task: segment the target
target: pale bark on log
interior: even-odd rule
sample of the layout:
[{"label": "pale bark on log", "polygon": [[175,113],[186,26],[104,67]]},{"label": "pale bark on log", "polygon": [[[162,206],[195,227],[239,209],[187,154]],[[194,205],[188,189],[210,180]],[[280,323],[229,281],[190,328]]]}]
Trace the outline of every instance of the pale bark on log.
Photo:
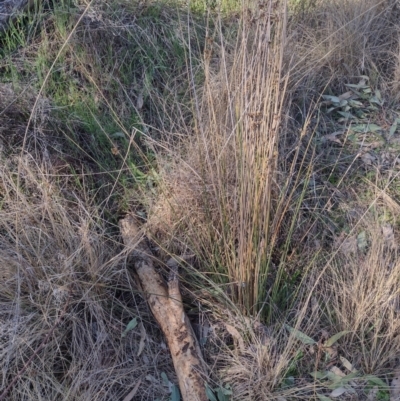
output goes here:
[{"label": "pale bark on log", "polygon": [[137,275],[144,293],[154,316],[161,328],[166,338],[170,350],[183,401],[208,401],[204,387],[207,380],[206,367],[201,355],[200,348],[189,321],[184,311],[176,271],[172,269],[168,286],[154,268],[151,251],[140,236],[139,230],[134,217],[128,216],[120,221],[120,229],[126,248],[131,249]]}]

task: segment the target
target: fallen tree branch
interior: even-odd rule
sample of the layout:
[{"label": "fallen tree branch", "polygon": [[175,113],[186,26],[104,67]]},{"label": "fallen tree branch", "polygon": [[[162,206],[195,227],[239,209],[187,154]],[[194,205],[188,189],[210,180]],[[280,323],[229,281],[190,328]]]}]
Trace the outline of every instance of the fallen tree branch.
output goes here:
[{"label": "fallen tree branch", "polygon": [[162,278],[154,268],[151,251],[140,236],[138,227],[133,216],[127,216],[119,222],[122,237],[126,247],[131,248],[137,275],[153,314],[161,328],[166,338],[171,354],[175,370],[178,378],[181,394],[184,401],[208,401],[205,390],[205,382],[207,378],[205,365],[201,355],[199,346],[183,307],[177,275],[177,266],[172,265],[168,285],[165,284]]}]

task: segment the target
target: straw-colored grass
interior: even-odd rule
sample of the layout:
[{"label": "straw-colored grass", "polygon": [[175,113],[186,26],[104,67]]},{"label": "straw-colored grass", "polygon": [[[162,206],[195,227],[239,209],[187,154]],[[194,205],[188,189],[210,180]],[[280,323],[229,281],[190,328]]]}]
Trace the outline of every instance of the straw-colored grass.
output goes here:
[{"label": "straw-colored grass", "polygon": [[[1,307],[0,323],[1,399],[10,400],[58,399],[63,400],[106,400],[123,397],[140,381],[139,391],[143,399],[152,399],[157,394],[161,397],[166,391],[159,376],[163,370],[172,379],[169,355],[158,345],[154,346],[158,334],[128,270],[126,258],[117,242],[106,234],[107,224],[97,213],[94,203],[78,194],[73,187],[61,187],[46,165],[39,164],[28,154],[6,160],[2,159],[0,182],[2,200],[0,253],[1,265],[0,297]],[[138,329],[129,333],[124,339],[121,335],[128,323],[133,317],[138,317]],[[153,383],[145,375],[154,378]]]},{"label": "straw-colored grass", "polygon": [[[398,188],[396,111],[399,72],[398,3],[386,0],[274,1],[227,4],[194,4],[128,3],[117,1],[111,4],[71,4],[67,14],[62,7],[33,16],[27,31],[17,26],[3,39],[0,86],[0,400],[122,400],[132,389],[131,400],[170,400],[175,379],[169,354],[142,297],[122,247],[116,222],[128,210],[143,218],[143,228],[162,274],[169,256],[182,256],[181,289],[211,373],[209,386],[235,400],[316,400],[328,397],[344,400],[389,400],[389,386],[398,366],[399,338]],[[367,145],[367,133],[359,140],[339,118],[321,105],[322,95],[340,95],[361,78],[366,75],[372,92],[379,90],[384,101],[362,121],[380,125],[384,145]],[[138,325],[123,337],[126,325],[136,317]],[[342,130],[339,143],[326,135]],[[360,101],[367,103],[372,95],[365,95]],[[72,32],[84,9],[86,13]]]}]

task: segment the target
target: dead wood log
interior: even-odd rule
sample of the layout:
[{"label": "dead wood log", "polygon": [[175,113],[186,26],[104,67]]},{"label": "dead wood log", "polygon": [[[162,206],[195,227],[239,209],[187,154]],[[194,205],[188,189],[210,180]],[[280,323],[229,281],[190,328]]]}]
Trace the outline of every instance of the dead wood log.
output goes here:
[{"label": "dead wood log", "polygon": [[122,237],[126,247],[131,249],[136,272],[143,290],[154,316],[161,328],[166,338],[171,353],[174,366],[178,379],[183,401],[208,401],[205,390],[205,383],[207,379],[205,364],[202,358],[199,346],[183,307],[177,275],[177,265],[171,269],[168,286],[154,268],[151,251],[140,236],[139,229],[133,216],[127,216],[119,222]]}]

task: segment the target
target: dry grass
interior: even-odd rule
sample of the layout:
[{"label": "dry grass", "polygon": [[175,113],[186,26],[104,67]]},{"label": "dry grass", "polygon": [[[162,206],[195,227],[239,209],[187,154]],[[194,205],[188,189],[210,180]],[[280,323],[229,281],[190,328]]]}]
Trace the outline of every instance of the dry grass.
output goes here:
[{"label": "dry grass", "polygon": [[398,316],[398,234],[398,221],[400,210],[398,202],[388,195],[388,189],[397,177],[397,172],[388,184],[377,186],[368,181],[365,190],[372,190],[372,196],[365,199],[355,198],[352,202],[353,212],[359,214],[356,223],[351,225],[351,231],[338,242],[336,255],[328,263],[326,273],[321,281],[321,288],[326,305],[326,316],[332,324],[338,323],[337,330],[350,330],[352,338],[344,347],[343,351],[352,357],[366,373],[379,373],[397,364],[398,346],[397,334],[399,321]]},{"label": "dry grass", "polygon": [[[386,385],[398,364],[399,297],[398,228],[398,180],[395,168],[380,172],[362,164],[352,149],[321,141],[321,136],[337,130],[337,121],[317,106],[322,94],[342,94],[357,75],[369,75],[371,87],[381,89],[386,102],[381,114],[396,106],[399,70],[398,3],[384,0],[319,0],[286,5],[284,1],[252,4],[237,15],[182,14],[183,6],[165,7],[151,3],[94,6],[69,42],[65,42],[76,18],[64,25],[59,17],[46,20],[45,27],[54,34],[31,37],[32,44],[9,55],[14,71],[1,62],[10,82],[0,86],[2,152],[0,156],[0,366],[1,400],[61,399],[66,400],[121,399],[138,384],[134,400],[169,399],[171,387],[163,383],[162,371],[174,382],[171,361],[131,274],[114,225],[121,212],[131,209],[148,218],[145,228],[162,260],[164,254],[191,255],[181,277],[187,301],[198,308],[206,358],[212,372],[211,387],[231,385],[234,400],[313,400],[343,386],[352,386],[338,398],[344,400],[389,399]],[[45,54],[55,55],[62,44],[66,49],[39,97],[37,85],[31,85],[32,77],[46,75],[50,63]],[[141,324],[124,338],[120,337],[128,322],[136,316]],[[350,374],[349,364],[358,371],[347,382],[335,381],[333,375]],[[330,337],[342,331],[349,332],[328,347]],[[359,182],[365,175],[374,176],[375,184]],[[368,391],[375,386],[381,392],[373,397]],[[327,375],[313,380],[312,371]],[[38,109],[31,111],[36,97]],[[25,129],[31,115],[32,125]]]},{"label": "dry grass", "polygon": [[[168,392],[159,375],[164,370],[172,381],[171,360],[160,344],[158,331],[153,327],[145,305],[127,269],[126,257],[118,243],[106,234],[107,225],[98,214],[96,205],[78,195],[72,186],[60,185],[45,165],[40,165],[27,154],[16,158],[2,159],[0,182],[2,200],[1,217],[1,240],[0,244],[1,274],[0,290],[1,314],[0,321],[1,399],[16,400],[60,399],[67,400],[98,400],[121,399],[140,381],[138,391],[143,399],[153,399]],[[139,327],[124,338],[120,337],[129,321],[138,317]],[[140,350],[141,340],[144,348]]]},{"label": "dry grass", "polygon": [[150,224],[157,229],[164,227],[166,238],[183,241],[205,264],[204,269],[214,272],[214,280],[226,283],[232,299],[249,313],[257,313],[265,297],[265,288],[272,250],[277,241],[276,237],[282,223],[282,214],[275,211],[280,208],[284,210],[287,199],[282,199],[286,194],[279,194],[278,181],[278,143],[282,134],[281,127],[287,79],[283,70],[283,54],[287,16],[285,9],[277,6],[270,15],[262,10],[255,11],[242,20],[237,37],[237,42],[230,57],[220,29],[209,33],[205,50],[205,83],[200,95],[194,97],[195,120],[194,127],[189,127],[187,144],[179,143],[179,149],[170,150],[175,160],[164,162],[164,191],[151,210]]},{"label": "dry grass", "polygon": [[345,91],[344,84],[353,77],[367,74],[381,89],[388,89],[394,84],[393,77],[393,72],[398,68],[396,59],[392,53],[397,51],[398,41],[398,31],[397,20],[399,13],[398,5],[395,1],[381,0],[368,0],[364,1],[354,0],[341,0],[327,1],[321,0],[316,2],[294,18],[290,26],[287,44],[287,57],[291,59],[292,72],[291,77],[292,83],[301,101],[299,107],[304,119],[312,100],[319,96],[329,86],[329,90]]},{"label": "dry grass", "polygon": [[[221,352],[217,359],[224,367],[217,373],[227,381],[235,382],[236,399],[310,399],[326,392],[327,382],[312,383],[310,372],[328,370],[335,366],[348,373],[338,357],[343,356],[354,363],[360,376],[374,374],[384,378],[394,367],[390,356],[398,352],[395,315],[386,316],[392,326],[381,325],[378,331],[363,337],[371,318],[385,312],[384,300],[396,296],[396,286],[371,288],[383,276],[381,268],[395,251],[388,252],[380,235],[371,243],[367,255],[357,252],[351,256],[338,253],[338,242],[332,241],[343,231],[343,224],[331,220],[331,211],[339,207],[360,166],[350,152],[330,146],[321,149],[314,146],[319,134],[333,132],[336,122],[319,114],[316,104],[322,93],[342,93],[354,77],[365,74],[388,96],[397,66],[391,54],[396,49],[398,29],[394,22],[396,3],[335,1],[318,3],[308,9],[301,20],[291,19],[286,27],[284,13],[275,15],[272,42],[264,43],[270,21],[263,19],[263,8],[242,20],[236,45],[222,43],[222,31],[209,32],[205,54],[206,83],[194,98],[195,125],[188,128],[188,138],[172,145],[164,144],[160,156],[161,177],[160,196],[150,207],[148,228],[160,244],[171,252],[196,254],[199,259],[198,267],[206,277],[196,294],[206,298],[231,299],[241,310],[232,321],[222,318],[241,333],[242,341],[237,341],[238,332],[218,342]],[[273,323],[264,334],[249,334],[251,323],[243,324],[241,313],[253,315],[266,310]],[[341,342],[334,357],[327,355],[322,345],[329,337],[343,330],[351,331],[348,347]],[[282,323],[289,324],[319,342],[319,346],[304,347],[296,336],[290,336]],[[345,393],[342,399],[366,399],[369,381],[360,379],[355,386],[355,394]],[[355,230],[371,218],[371,214],[356,217],[348,210],[347,230]],[[298,271],[303,280],[297,280],[286,293],[283,289]],[[338,187],[333,188],[329,180],[339,172]],[[377,223],[369,227],[369,233],[378,232],[383,228]],[[223,346],[230,338],[236,344],[235,351]],[[293,385],[284,386],[288,377],[294,377]],[[346,266],[345,273],[336,269],[338,264]],[[349,305],[362,308],[357,315]],[[372,294],[367,300],[360,296],[366,292]],[[215,283],[220,283],[220,289],[216,292]],[[384,331],[385,343],[379,339]]]}]

